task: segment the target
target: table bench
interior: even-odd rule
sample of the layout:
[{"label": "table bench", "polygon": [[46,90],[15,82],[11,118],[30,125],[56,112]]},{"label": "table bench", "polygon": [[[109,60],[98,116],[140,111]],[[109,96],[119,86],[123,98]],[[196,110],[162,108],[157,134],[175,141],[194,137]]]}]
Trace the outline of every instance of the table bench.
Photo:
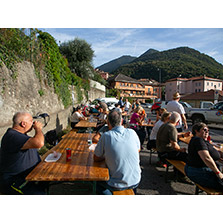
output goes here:
[{"label": "table bench", "polygon": [[[166,178],[167,180],[168,169],[170,165],[169,164],[173,165],[175,168],[186,176],[184,169],[185,165],[186,165],[185,162],[178,160],[171,160],[167,159],[165,160],[169,163],[168,164],[166,168]],[[197,195],[201,192],[203,191],[207,193],[209,195],[222,195],[223,193],[223,191],[218,190],[210,188],[204,187],[198,184],[194,183],[196,187],[195,190],[195,194]]]},{"label": "table bench", "polygon": [[134,191],[132,190],[134,189],[125,189],[127,190],[117,191],[113,191],[113,195],[135,195]]}]

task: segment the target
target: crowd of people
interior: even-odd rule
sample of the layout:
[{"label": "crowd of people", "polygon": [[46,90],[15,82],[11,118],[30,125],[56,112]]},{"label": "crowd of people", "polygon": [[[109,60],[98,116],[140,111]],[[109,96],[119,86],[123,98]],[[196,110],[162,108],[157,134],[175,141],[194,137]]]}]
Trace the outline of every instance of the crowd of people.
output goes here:
[{"label": "crowd of people", "polygon": [[[180,97],[178,92],[173,95],[173,100],[168,103],[166,109],[162,108],[157,108],[156,113],[156,119],[153,127],[145,127],[145,123],[149,123],[147,115],[137,98],[132,104],[126,99],[120,98],[114,109],[113,108],[110,112],[106,103],[101,102],[92,109],[89,102],[84,105],[79,105],[74,108],[70,117],[71,128],[73,129],[80,120],[86,120],[94,114],[97,121],[97,126],[94,130],[95,133],[91,141],[97,144],[94,153],[94,160],[97,162],[104,160],[109,170],[110,179],[105,182],[97,182],[97,193],[109,195],[116,190],[134,189],[135,193],[141,179],[140,157],[139,153],[143,148],[146,137],[148,137],[147,148],[149,150],[156,148],[158,152],[159,162],[165,162],[166,158],[171,159],[184,161],[186,163],[185,172],[190,180],[203,186],[223,190],[223,175],[220,169],[219,162],[223,157],[222,153],[218,147],[214,146],[207,140],[209,135],[208,125],[201,123],[196,123],[192,128],[192,137],[187,149],[179,146],[179,135],[190,136],[183,106],[179,103]],[[7,130],[1,141],[0,156],[0,192],[7,194],[44,194],[47,184],[28,182],[24,179],[41,160],[37,152],[44,144],[44,136],[42,132],[42,123],[33,120],[31,114],[24,112],[17,112],[13,118],[13,126]],[[36,134],[32,137],[27,135],[33,128]]]}]

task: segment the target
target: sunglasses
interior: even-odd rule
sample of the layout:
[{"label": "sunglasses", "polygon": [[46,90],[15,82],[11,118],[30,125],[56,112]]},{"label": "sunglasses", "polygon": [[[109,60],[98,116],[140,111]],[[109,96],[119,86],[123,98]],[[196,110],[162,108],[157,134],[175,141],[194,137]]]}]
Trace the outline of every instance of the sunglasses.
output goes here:
[{"label": "sunglasses", "polygon": [[205,128],[204,129],[203,128],[204,132],[209,132],[209,129]]}]

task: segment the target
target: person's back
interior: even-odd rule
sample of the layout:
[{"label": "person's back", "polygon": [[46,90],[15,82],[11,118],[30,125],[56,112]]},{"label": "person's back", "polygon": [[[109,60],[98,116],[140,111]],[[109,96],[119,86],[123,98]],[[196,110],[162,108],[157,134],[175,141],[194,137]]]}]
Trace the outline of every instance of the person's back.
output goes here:
[{"label": "person's back", "polygon": [[166,123],[161,126],[160,127],[157,133],[156,143],[157,149],[160,152],[167,152],[174,151],[174,150],[171,145],[171,140],[173,141],[177,141],[177,131],[176,129],[170,122]]},{"label": "person's back", "polygon": [[140,142],[138,137],[134,130],[125,128],[121,124],[121,113],[115,110],[114,110],[109,113],[108,118],[108,123],[110,131],[104,133],[100,139],[95,149],[94,156],[95,161],[99,161],[104,159],[109,170],[110,177],[106,184],[105,189],[108,186],[114,188],[110,190],[117,190],[137,187],[137,186],[140,181],[141,177],[141,173],[139,156]]},{"label": "person's back", "polygon": [[184,148],[180,148],[179,144],[177,142],[178,137],[178,133],[176,127],[177,123],[178,123],[180,118],[180,114],[176,112],[172,112],[168,122],[162,125],[159,129],[157,133],[156,145],[158,152],[160,158],[164,158],[178,160],[186,161],[187,157],[186,149]]},{"label": "person's back", "polygon": [[180,114],[180,119],[178,125],[176,127],[178,131],[178,132],[182,132],[182,123],[184,124],[184,128],[186,129],[188,128],[186,119],[185,114],[185,110],[183,106],[179,103],[180,97],[180,95],[177,91],[174,95],[173,93],[173,100],[169,102],[168,103],[166,109],[169,112],[176,112]]},{"label": "person's back", "polygon": [[138,151],[140,147],[140,143],[139,142],[138,137],[135,132],[131,129],[127,129],[122,126],[116,127],[108,132],[103,134],[101,142],[99,140],[99,146],[101,146],[100,143],[104,143],[105,147],[104,148],[104,154],[106,165],[108,166],[110,174],[110,178],[108,182],[109,185],[117,188],[128,187],[137,184],[140,180],[140,171],[141,173],[139,162],[139,153]]}]

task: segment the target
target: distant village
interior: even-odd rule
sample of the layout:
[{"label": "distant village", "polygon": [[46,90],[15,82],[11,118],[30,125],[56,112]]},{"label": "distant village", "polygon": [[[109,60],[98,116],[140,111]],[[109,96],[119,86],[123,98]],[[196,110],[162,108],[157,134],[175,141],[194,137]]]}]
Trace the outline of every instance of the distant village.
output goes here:
[{"label": "distant village", "polygon": [[175,92],[179,92],[183,101],[187,102],[193,106],[193,107],[201,101],[210,101],[214,103],[218,102],[223,100],[223,80],[206,76],[202,76],[189,78],[183,78],[179,77],[167,80],[165,83],[160,83],[154,80],[150,79],[138,79],[138,80],[122,74],[112,76],[107,72],[96,69],[96,73],[97,71],[101,76],[101,77],[107,81],[107,87],[116,89],[120,91],[120,96],[125,97],[136,99],[138,98],[140,101],[145,102],[150,101],[155,102],[161,99],[167,101],[171,100],[172,96]]}]

